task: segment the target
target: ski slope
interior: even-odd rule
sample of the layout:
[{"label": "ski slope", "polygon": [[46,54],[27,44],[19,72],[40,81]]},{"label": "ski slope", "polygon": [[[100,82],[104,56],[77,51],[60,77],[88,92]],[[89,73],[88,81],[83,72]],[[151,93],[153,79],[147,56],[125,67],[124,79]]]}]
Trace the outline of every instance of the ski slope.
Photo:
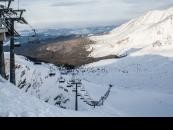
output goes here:
[{"label": "ski slope", "polygon": [[[44,101],[37,98],[29,93],[25,93],[20,90],[22,89],[20,89],[15,86],[11,84],[7,81],[1,77],[0,78],[0,117],[103,117],[112,116],[105,113],[100,112],[102,111],[96,111],[91,109],[90,111],[83,110],[77,111],[60,108],[56,107],[58,106],[50,105],[49,103],[45,103]],[[117,112],[116,116],[120,116]]]},{"label": "ski slope", "polygon": [[[74,112],[75,99],[74,98],[75,96],[71,88],[68,88],[68,92],[65,92],[64,89],[59,88],[60,83],[56,81],[61,75],[59,69],[52,71],[56,72],[56,76],[44,79],[49,73],[50,66],[54,66],[49,64],[35,65],[31,62],[26,60],[24,57],[16,55],[16,61],[17,65],[24,66],[17,69],[17,84],[23,81],[26,77],[26,83],[22,89],[21,87],[21,91],[25,92],[32,98],[37,98],[43,102],[49,99],[47,103],[53,107],[55,107],[62,112],[62,115],[52,115],[55,116],[92,116],[116,117],[137,116],[159,116],[168,117],[173,116],[173,96],[172,77],[173,71],[171,68],[173,64],[172,58],[166,58],[158,56],[152,56],[140,57],[131,58],[127,57],[120,59],[115,59],[105,60],[87,65],[75,70],[77,73],[76,78],[81,79],[82,81],[82,85],[88,93],[90,97],[94,100],[98,101],[100,97],[104,95],[108,88],[109,84],[112,84],[113,86],[109,95],[103,106],[97,107],[96,108],[89,106],[85,103],[79,98],[79,112]],[[62,103],[65,99],[69,99],[67,103],[63,103],[59,106],[55,105],[56,101],[53,99],[58,95],[62,95]],[[63,76],[66,81],[72,78],[70,73]],[[42,116],[52,116],[51,112],[46,115],[45,112]],[[28,86],[27,83],[31,83],[31,87],[26,91]],[[20,77],[24,70],[25,70],[24,78]],[[63,84],[61,84],[63,88],[66,88],[66,82]],[[41,116],[36,114],[25,116]],[[66,110],[62,109],[62,108],[66,107]],[[39,83],[42,78],[42,83]],[[6,52],[6,58],[8,55]],[[26,71],[25,68],[29,68]],[[2,106],[4,103],[2,101]],[[33,107],[36,105],[34,103]]]},{"label": "ski slope", "polygon": [[0,117],[71,117],[78,116],[76,117],[84,116],[88,117],[89,116],[98,116],[101,114],[98,114],[90,112],[76,112],[74,111],[61,109],[54,106],[48,104],[28,94],[21,92],[21,90],[17,88],[0,77]]},{"label": "ski slope", "polygon": [[[37,65],[22,56],[16,56],[16,71],[17,87],[21,89],[21,93],[27,92],[27,99],[26,104],[23,104],[29,107],[25,109],[24,115],[22,115],[23,111],[15,106],[17,104],[25,103],[22,99],[18,98],[20,94],[10,96],[10,93],[15,94],[11,88],[3,86],[9,86],[6,82],[1,79],[0,84],[1,88],[0,92],[4,95],[4,91],[6,92],[5,96],[0,97],[1,103],[0,111],[2,116],[18,115],[23,116],[52,116],[52,111],[54,116],[110,116],[117,117],[131,116],[135,117],[141,116],[146,117],[154,116],[173,117],[173,79],[172,81],[173,73],[173,41],[173,25],[172,21],[173,15],[173,8],[168,8],[170,9],[159,11],[151,11],[140,17],[132,20],[125,24],[113,30],[109,34],[89,37],[92,40],[96,42],[90,46],[89,50],[93,50],[90,55],[92,57],[101,57],[114,54],[121,55],[127,55],[125,58],[104,60],[86,65],[74,70],[76,74],[75,78],[80,79],[82,83],[82,89],[86,89],[83,93],[80,87],[79,94],[91,100],[98,101],[105,93],[108,89],[109,85],[113,85],[109,95],[103,105],[95,108],[86,104],[83,100],[79,98],[79,112],[74,112],[75,100],[75,96],[73,92],[73,88],[67,88],[69,81],[73,78],[72,73],[62,74],[64,68],[53,66],[55,65],[42,63],[41,65]],[[5,53],[6,65],[6,71],[9,75],[9,53]],[[38,101],[43,102],[47,102],[41,105],[35,104],[32,105],[29,103]],[[42,113],[42,109],[43,107],[48,108],[48,113]],[[64,82],[60,83],[61,76]],[[27,114],[30,110],[32,114]],[[53,77],[49,75],[53,73]],[[38,108],[37,112],[34,108]],[[12,110],[12,114],[8,113]],[[18,103],[13,104],[13,101]],[[38,107],[44,105],[42,108]],[[35,100],[30,102],[31,99]]]},{"label": "ski slope", "polygon": [[[43,63],[40,65],[35,64],[26,58],[22,56],[15,55],[16,63],[16,85],[21,91],[37,98],[49,104],[57,107],[74,111],[75,109],[75,94],[73,91],[75,87],[75,86],[68,88],[67,86],[70,80],[72,80],[73,76],[72,77],[72,72],[70,72],[65,75],[61,74],[64,71],[62,67],[57,67],[51,64],[47,64]],[[105,85],[104,87],[100,88],[100,92],[96,95],[95,96],[95,92],[97,93],[98,92],[94,90],[101,86],[81,79],[82,81],[82,85],[80,89],[78,91],[84,99],[91,98],[88,96],[91,96],[92,100],[97,101],[105,94],[109,87],[109,85]],[[90,106],[88,106],[82,99],[81,101],[79,96],[79,110],[84,112],[85,114],[85,110],[87,112],[94,111],[94,113],[99,113],[101,112],[96,112],[94,108]],[[9,73],[9,62],[10,64],[9,57],[10,57],[9,53],[5,53],[6,65],[6,71],[8,75]],[[60,78],[63,77],[64,82],[60,84]],[[91,89],[87,88],[84,86],[91,86],[95,87]],[[106,112],[102,114],[95,114],[99,116],[103,115],[106,116]],[[86,91],[82,91],[83,88]],[[52,76],[49,74],[53,74]],[[85,95],[89,95],[87,96],[85,97]]]},{"label": "ski slope", "polygon": [[[172,79],[173,71],[172,67],[173,63],[173,59],[166,58],[158,56],[145,56],[139,57],[141,56],[132,58],[128,57],[121,59],[115,59],[105,60],[87,65],[82,68],[85,72],[81,71],[78,76],[83,79],[91,82],[96,84],[101,88],[111,83],[114,87],[112,89],[109,97],[102,108],[100,108],[100,111],[113,115],[118,112],[120,116],[142,116],[146,117],[155,116],[173,116],[173,100],[172,102],[173,94],[173,83]],[[85,86],[90,89],[96,89],[92,86]],[[100,92],[99,88],[95,91],[95,95]],[[90,91],[94,93],[94,90]]]}]

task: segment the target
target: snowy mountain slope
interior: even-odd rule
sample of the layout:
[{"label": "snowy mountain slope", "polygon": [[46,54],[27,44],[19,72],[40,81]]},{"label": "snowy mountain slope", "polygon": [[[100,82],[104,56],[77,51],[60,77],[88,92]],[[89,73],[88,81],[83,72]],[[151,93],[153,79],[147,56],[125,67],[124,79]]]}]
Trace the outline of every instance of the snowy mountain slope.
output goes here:
[{"label": "snowy mountain slope", "polygon": [[[46,64],[42,63],[41,65],[37,65],[32,62],[27,60],[25,57],[16,55],[16,73],[17,87],[21,89],[21,91],[25,92],[38,98],[39,99],[44,101],[52,105],[54,105],[61,108],[74,110],[75,108],[75,93],[73,92],[74,86],[72,87],[66,87],[69,85],[69,81],[72,80],[72,73],[70,72],[66,74],[60,74],[62,73],[66,73],[66,70],[63,70],[63,68],[54,66],[55,65],[50,64]],[[91,92],[91,97],[94,100],[99,100],[101,96],[105,94],[105,93],[108,89],[109,85],[106,86],[102,88],[100,88],[100,92],[96,95],[97,91],[92,92],[94,88],[95,91],[100,86],[96,84],[88,82],[89,81],[82,80],[83,85],[82,86],[78,91],[84,98],[87,93],[88,95],[88,91]],[[93,107],[87,105],[83,100],[79,100],[80,108],[80,110],[84,111],[93,110]],[[6,71],[9,75],[9,69],[8,71],[9,65],[9,53],[5,53],[6,65]],[[85,89],[85,85],[86,87],[88,85],[92,86],[94,87],[90,90],[91,89]],[[60,80],[64,80],[64,82],[60,84]],[[86,91],[82,91],[83,88]]]},{"label": "snowy mountain slope", "polygon": [[[90,55],[92,57],[101,57],[114,54],[120,55],[125,53],[130,54],[135,52],[130,49],[140,49],[141,54],[143,55],[143,53],[148,54],[152,53],[153,54],[160,54],[159,50],[158,52],[158,47],[160,47],[160,51],[164,50],[169,51],[173,46],[172,47],[173,39],[173,8],[168,8],[170,9],[159,11],[151,11],[144,15],[138,18],[134,19],[123,25],[115,29],[108,34],[104,35],[90,37],[90,39],[96,42],[96,44],[90,45],[90,50],[92,47],[93,51]],[[171,56],[170,53],[165,53],[161,55],[167,56]]]},{"label": "snowy mountain slope", "polygon": [[[111,84],[114,86],[112,89],[109,97],[102,108],[98,109],[104,113],[109,113],[114,116],[114,113],[118,113],[122,116],[173,116],[173,100],[172,102],[173,94],[173,89],[172,85],[173,83],[172,79],[173,71],[172,67],[173,65],[173,59],[165,57],[153,55],[149,55],[147,56],[143,56],[129,57],[118,59],[105,60],[87,65],[82,68],[78,75],[82,79],[92,82],[103,87],[107,84]],[[85,86],[89,88],[92,86]],[[99,92],[99,89],[96,90]]]},{"label": "snowy mountain slope", "polygon": [[57,115],[58,117],[58,112],[55,107],[50,106],[45,103],[42,102],[37,99],[27,95],[25,95],[19,90],[14,86],[9,83],[8,83],[0,78],[0,115],[1,117],[14,116],[53,116]]},{"label": "snowy mountain slope", "polygon": [[[60,73],[59,68],[53,65],[49,64],[36,65],[32,62],[28,61],[25,57],[20,56],[16,56],[16,72],[17,86],[24,92],[26,92],[42,100],[54,105],[57,103],[55,102],[60,102],[60,107],[65,107],[63,102],[66,102],[66,106],[68,104],[69,100],[69,98],[67,94],[65,94],[64,90],[59,89],[59,83],[58,79],[60,78]],[[7,53],[5,54],[6,58],[6,67],[8,70],[9,66],[9,53]],[[56,100],[53,100],[58,96],[60,96],[60,99]],[[50,76],[51,73],[55,74],[52,76]],[[9,70],[6,71],[9,73]],[[71,104],[68,106],[72,106]]]},{"label": "snowy mountain slope", "polygon": [[85,72],[81,72],[79,73],[79,77],[83,78],[89,81],[91,81],[97,84],[112,84],[119,88],[136,89],[145,90],[149,91],[166,93],[173,94],[173,89],[172,85],[173,83],[172,79],[173,71],[172,67],[173,63],[173,58],[163,57],[164,56],[150,55],[146,55],[144,56],[140,56],[128,57],[120,59],[103,60],[103,61],[98,62],[90,64],[84,67]]},{"label": "snowy mountain slope", "polygon": [[28,94],[26,94],[22,92],[17,88],[0,77],[0,117],[69,117],[78,116],[76,117],[85,116],[96,116],[103,115],[99,113],[99,114],[94,113],[90,112],[76,112],[68,110],[60,109],[59,109],[56,107],[43,102]]},{"label": "snowy mountain slope", "polygon": [[[88,91],[89,97],[97,101],[98,101],[100,97],[104,95],[108,88],[109,84],[111,84],[114,86],[111,91],[108,97],[103,106],[98,107],[94,108],[89,106],[85,103],[79,97],[79,112],[75,113],[72,111],[60,109],[60,113],[69,115],[61,115],[63,116],[173,116],[173,97],[172,76],[173,72],[171,68],[173,64],[173,60],[170,58],[159,56],[152,56],[138,57],[131,58],[127,57],[121,59],[117,59],[105,60],[87,65],[75,70],[77,73],[76,78],[81,79],[82,81],[82,86]],[[49,64],[35,65],[21,56],[16,56],[16,65],[17,69],[16,71],[18,88],[22,87],[21,90],[28,93],[28,95],[32,95],[43,101],[45,101],[52,105],[55,105],[58,111],[60,107],[74,110],[74,93],[71,92],[73,88],[66,88],[67,82],[61,84],[56,80],[61,76],[67,81],[71,78],[71,74],[63,75],[60,74],[60,68],[54,66]],[[53,100],[58,96],[63,98],[59,99],[61,105],[56,105],[57,100]],[[52,77],[49,76],[50,71],[50,67],[55,69],[51,69],[53,73],[56,73],[56,75]],[[6,63],[8,63],[8,57],[10,56],[6,52]],[[24,86],[19,86],[20,82],[24,83]],[[69,99],[66,103],[62,103],[65,99]],[[64,89],[68,89],[68,92],[65,92]],[[53,116],[59,116],[58,114]],[[8,68],[8,65],[5,66]],[[82,94],[85,95],[85,92]],[[81,91],[78,92],[82,93]]]},{"label": "snowy mountain slope", "polygon": [[[24,93],[19,89],[0,77],[0,117],[91,117],[98,116],[96,117],[105,116],[112,116],[108,114],[91,110],[89,111],[81,111],[77,112],[70,110],[68,110],[60,109],[52,105],[49,105],[29,94]],[[119,114],[115,114],[113,115],[120,116]]]},{"label": "snowy mountain slope", "polygon": [[123,115],[142,116],[173,116],[173,103],[172,99],[173,93],[173,83],[172,79],[173,75],[173,29],[173,8],[161,11],[152,11],[138,18],[134,19],[105,35],[95,36],[90,37],[91,40],[95,41],[95,44],[90,45],[90,50],[93,50],[90,55],[90,56],[95,58],[110,55],[127,55],[127,57],[116,59],[104,60],[81,67],[81,71],[78,76],[83,79],[90,81],[98,85],[98,84],[102,85],[111,84],[114,86],[110,96],[102,109],[103,112],[105,110],[114,113],[112,108],[114,108]]}]

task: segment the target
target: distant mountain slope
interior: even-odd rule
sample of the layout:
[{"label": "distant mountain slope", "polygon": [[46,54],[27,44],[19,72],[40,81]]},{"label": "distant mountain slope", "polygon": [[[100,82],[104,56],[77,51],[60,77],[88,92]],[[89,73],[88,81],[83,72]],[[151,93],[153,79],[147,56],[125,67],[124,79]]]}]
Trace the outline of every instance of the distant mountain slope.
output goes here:
[{"label": "distant mountain slope", "polygon": [[117,58],[128,55],[142,55],[149,54],[167,56],[172,57],[173,55],[172,51],[173,47],[173,8],[170,8],[166,10],[156,11],[151,11],[142,16],[132,20],[116,28],[108,33],[104,34],[85,37],[76,38],[65,41],[54,42],[50,44],[38,44],[34,46],[31,44],[28,46],[19,48],[18,54],[20,54],[34,58],[39,59],[46,62],[52,63],[57,65],[68,64],[79,66],[101,60],[106,59]]},{"label": "distant mountain slope", "polygon": [[173,8],[168,8],[170,9],[159,11],[151,11],[140,17],[132,20],[115,29],[108,34],[105,35],[95,36],[90,37],[90,40],[92,40],[96,43],[90,46],[91,47],[89,48],[93,50],[90,56],[93,57],[101,57],[109,55],[117,55],[125,53],[131,54],[135,52],[138,52],[142,54],[146,54],[150,53],[155,54],[160,54],[160,52],[165,51],[165,53],[161,55],[171,56],[169,55],[171,54],[167,52],[173,49],[173,18]]}]

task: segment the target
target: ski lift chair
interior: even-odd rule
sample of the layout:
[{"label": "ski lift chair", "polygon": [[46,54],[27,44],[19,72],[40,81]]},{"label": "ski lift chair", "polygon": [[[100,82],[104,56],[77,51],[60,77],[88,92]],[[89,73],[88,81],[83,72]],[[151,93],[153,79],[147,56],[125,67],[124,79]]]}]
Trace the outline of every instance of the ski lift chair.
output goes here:
[{"label": "ski lift chair", "polygon": [[86,94],[83,96],[87,97],[90,95]]},{"label": "ski lift chair", "polygon": [[69,74],[65,71],[62,71],[61,74],[62,75],[66,75]]},{"label": "ski lift chair", "polygon": [[41,65],[42,63],[38,61],[36,61],[35,60],[34,65]]},{"label": "ski lift chair", "polygon": [[82,92],[85,92],[85,89],[81,89]]},{"label": "ski lift chair", "polygon": [[56,75],[56,73],[49,73],[49,76],[52,77]]},{"label": "ski lift chair", "polygon": [[59,81],[59,83],[65,83],[65,79],[64,79],[61,77]]},{"label": "ski lift chair", "polygon": [[74,90],[73,88],[72,92],[76,92],[75,88]]},{"label": "ski lift chair", "polygon": [[79,99],[84,100],[84,98],[82,97]]},{"label": "ski lift chair", "polygon": [[67,88],[71,88],[73,86],[69,84],[68,83]]},{"label": "ski lift chair", "polygon": [[66,92],[68,92],[68,90],[66,89],[63,90]]},{"label": "ski lift chair", "polygon": [[21,44],[19,43],[15,43],[15,47],[21,47]]},{"label": "ski lift chair", "polygon": [[91,98],[87,98],[87,100],[92,101],[92,99]]},{"label": "ski lift chair", "polygon": [[92,106],[94,106],[88,102],[86,102],[87,105]]},{"label": "ski lift chair", "polygon": [[60,83],[65,83],[65,80],[61,80],[61,81],[58,82]]},{"label": "ski lift chair", "polygon": [[75,81],[72,81],[71,83],[72,85],[76,84]]},{"label": "ski lift chair", "polygon": [[32,29],[32,30],[34,34],[33,34],[30,36],[28,36],[28,42],[31,43],[39,42],[40,44],[40,41],[38,37],[37,33],[35,29]]}]

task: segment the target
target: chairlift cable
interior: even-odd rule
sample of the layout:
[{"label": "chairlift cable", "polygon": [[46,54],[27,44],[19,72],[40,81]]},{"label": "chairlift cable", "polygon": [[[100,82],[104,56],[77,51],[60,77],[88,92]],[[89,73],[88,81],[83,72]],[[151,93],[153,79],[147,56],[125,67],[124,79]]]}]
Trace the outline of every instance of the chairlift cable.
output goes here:
[{"label": "chairlift cable", "polygon": [[20,1],[18,0],[18,9],[19,11],[19,7]]},{"label": "chairlift cable", "polygon": [[36,36],[37,32],[36,34],[36,29],[33,28],[33,25],[32,27],[29,23],[28,25],[34,33]]}]

